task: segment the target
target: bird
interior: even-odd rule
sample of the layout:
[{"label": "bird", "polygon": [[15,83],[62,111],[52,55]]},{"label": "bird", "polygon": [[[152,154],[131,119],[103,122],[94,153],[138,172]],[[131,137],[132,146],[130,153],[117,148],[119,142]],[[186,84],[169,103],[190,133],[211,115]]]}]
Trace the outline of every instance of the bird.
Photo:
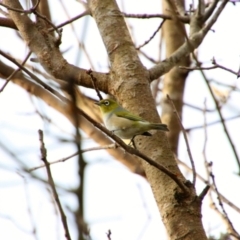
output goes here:
[{"label": "bird", "polygon": [[115,100],[111,99],[103,99],[98,102],[94,103],[99,106],[104,124],[107,129],[122,139],[131,139],[131,141],[138,135],[150,136],[152,135],[147,131],[152,130],[170,131],[169,130],[166,124],[158,123],[152,123],[145,120],[139,116],[133,114],[118,104]]}]

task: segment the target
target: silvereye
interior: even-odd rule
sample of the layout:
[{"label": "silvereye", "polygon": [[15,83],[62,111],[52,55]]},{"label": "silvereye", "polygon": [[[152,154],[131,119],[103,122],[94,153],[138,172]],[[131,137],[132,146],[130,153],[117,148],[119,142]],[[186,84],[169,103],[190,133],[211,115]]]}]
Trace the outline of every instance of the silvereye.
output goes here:
[{"label": "silvereye", "polygon": [[152,135],[146,131],[153,130],[169,131],[166,124],[156,123],[151,123],[141,118],[140,116],[134,115],[122,107],[115,101],[111,99],[104,99],[96,103],[100,108],[103,120],[105,127],[119,137],[123,139],[133,139],[137,135],[141,135],[150,136]]}]

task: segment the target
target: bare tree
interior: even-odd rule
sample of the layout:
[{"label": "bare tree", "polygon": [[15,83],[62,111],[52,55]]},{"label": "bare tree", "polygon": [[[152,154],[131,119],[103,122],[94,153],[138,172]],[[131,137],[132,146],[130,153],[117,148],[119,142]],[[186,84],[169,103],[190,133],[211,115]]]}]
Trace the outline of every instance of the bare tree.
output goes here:
[{"label": "bare tree", "polygon": [[[224,207],[223,202],[233,208],[239,213],[239,208],[233,204],[218,191],[210,161],[205,158],[208,179],[203,179],[196,170],[186,135],[188,131],[183,128],[181,121],[184,103],[183,99],[186,79],[190,70],[196,70],[200,71],[211,94],[222,125],[225,132],[240,171],[240,163],[238,154],[227,128],[221,109],[221,103],[205,75],[204,68],[199,60],[195,50],[199,47],[208,33],[216,22],[229,1],[213,1],[207,4],[203,1],[199,1],[187,11],[183,1],[162,1],[163,14],[154,15],[132,15],[121,12],[115,0],[89,0],[85,5],[86,10],[74,18],[59,25],[53,24],[51,13],[54,9],[49,8],[47,0],[37,1],[32,1],[32,7],[26,8],[16,0],[3,0],[0,4],[6,17],[0,19],[0,26],[15,29],[28,48],[27,58],[20,62],[8,53],[8,48],[4,46],[0,53],[5,60],[0,62],[0,77],[6,80],[0,92],[4,91],[10,81],[24,89],[32,95],[37,97],[66,117],[75,127],[74,140],[77,150],[78,161],[80,185],[74,192],[78,199],[79,207],[75,214],[80,240],[90,237],[89,227],[84,218],[84,175],[86,163],[82,152],[99,150],[95,147],[85,151],[82,147],[82,137],[79,128],[117,160],[125,165],[133,172],[147,178],[151,187],[157,205],[170,239],[207,239],[207,235],[203,227],[201,216],[202,203],[209,190],[216,193],[221,211],[217,210],[227,225],[228,235],[240,240],[239,234],[230,220]],[[135,148],[128,145],[100,124],[101,120],[98,110],[94,107],[93,100],[82,93],[79,87],[94,88],[99,96],[99,91],[113,95],[123,107],[151,122],[161,122],[156,107],[157,96],[159,92],[159,84],[153,83],[164,75],[161,102],[163,122],[169,125],[170,131],[168,136],[162,132],[152,132],[152,136],[136,136],[135,141]],[[68,63],[60,49],[64,34],[61,28],[77,20],[90,15],[96,23],[106,49],[110,67],[107,73],[78,67],[72,64]],[[136,48],[123,17],[136,18],[151,18],[156,17],[161,19],[159,26],[150,39],[140,46]],[[46,169],[49,183],[59,210],[66,238],[71,239],[65,214],[60,202],[52,175],[45,145],[43,132],[39,131],[41,158]],[[155,61],[141,49],[151,41],[161,29],[166,50],[166,59]],[[179,138],[181,130],[184,134],[191,163],[191,168],[177,159]],[[206,183],[200,194],[196,194],[196,180],[197,176]],[[26,64],[27,60],[34,54],[33,62],[38,62],[44,70],[40,68],[31,70],[31,64]],[[179,168],[179,163],[192,172],[191,181],[186,178]],[[138,55],[144,55],[153,65],[148,70],[143,64]],[[212,69],[222,68],[226,71],[231,71],[213,60]],[[84,44],[79,42],[80,49],[87,54]],[[207,140],[207,122],[203,128]],[[10,66],[5,59],[12,62],[17,68]],[[206,106],[201,112],[205,115],[208,110]],[[105,237],[111,240],[111,230]],[[194,66],[190,66],[190,55]],[[48,78],[44,82],[41,77]],[[232,72],[237,76],[238,72]]]}]

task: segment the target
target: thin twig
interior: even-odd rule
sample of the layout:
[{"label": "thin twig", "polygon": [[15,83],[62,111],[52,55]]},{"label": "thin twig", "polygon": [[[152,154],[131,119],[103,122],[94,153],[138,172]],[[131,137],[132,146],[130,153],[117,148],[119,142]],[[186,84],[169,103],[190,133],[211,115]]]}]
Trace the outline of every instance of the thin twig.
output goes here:
[{"label": "thin twig", "polygon": [[215,180],[215,177],[211,169],[210,174],[210,176],[212,180],[215,190],[215,191],[217,195],[218,202],[221,208],[224,215],[225,219],[227,223],[229,232],[235,236],[239,239],[240,239],[240,235],[239,234],[235,229],[227,213],[223,204],[220,196],[218,190]]},{"label": "thin twig", "polygon": [[93,73],[91,69],[90,69],[87,71],[86,72],[91,78],[92,83],[95,90],[99,98],[99,100],[102,100],[103,98],[101,95],[101,94],[97,86],[97,80],[93,75]]},{"label": "thin twig", "polygon": [[196,172],[195,165],[192,155],[188,141],[185,129],[184,128],[179,115],[178,114],[175,106],[172,100],[168,94],[167,97],[167,98],[171,104],[173,109],[173,111],[177,117],[178,120],[182,130],[184,137],[187,148],[187,151],[189,156],[193,171],[193,186],[195,186],[196,180]]},{"label": "thin twig", "polygon": [[[156,18],[161,18],[167,20],[173,20],[173,17],[169,15],[163,14],[134,14],[122,13],[124,17],[133,18],[145,19]],[[180,16],[179,14],[179,20],[180,20],[184,23],[188,23],[190,22],[190,18],[187,16]]]},{"label": "thin twig", "polygon": [[212,64],[217,67],[229,72],[235,74],[237,76],[238,76],[238,72],[236,72],[219,64],[216,62],[215,58],[212,59]]},{"label": "thin twig", "polygon": [[9,10],[10,10],[21,13],[25,14],[29,14],[34,12],[38,6],[40,2],[40,0],[38,0],[36,4],[31,8],[27,10],[24,10],[16,8],[10,7],[2,3],[0,3],[0,6],[2,6],[8,9]]},{"label": "thin twig", "polygon": [[[183,102],[184,105],[193,109],[198,110],[203,112],[204,110],[200,107],[193,105],[189,103]],[[208,112],[212,112],[210,113],[217,111],[214,109],[207,109],[204,111]],[[186,131],[188,130],[186,129],[185,129]]]},{"label": "thin twig", "polygon": [[[82,39],[79,39],[79,31],[78,27],[77,30],[75,26],[73,23],[70,23],[70,27],[72,28],[73,35],[75,36],[77,43],[79,47],[79,54],[77,54],[77,59],[75,61],[77,64],[80,60],[81,52],[83,52],[85,54],[88,61],[91,69],[94,69],[94,65],[90,56],[87,50],[82,42],[83,39],[85,35],[85,30],[86,32],[87,25],[85,25],[84,30],[82,34]],[[63,2],[64,1],[60,1],[60,3],[62,6],[62,8],[69,20],[71,17],[71,13],[70,15],[67,9],[67,8]],[[82,4],[88,9],[87,12],[88,10],[90,15],[90,10],[88,8],[87,4]],[[85,12],[76,17],[79,17],[84,16],[86,12]],[[83,1],[80,2],[83,3]]]},{"label": "thin twig", "polygon": [[144,47],[146,45],[152,40],[162,27],[164,23],[166,20],[164,19],[160,24],[154,33],[153,33],[151,37],[142,44],[136,48],[136,50],[140,50],[140,48]]},{"label": "thin twig", "polygon": [[194,66],[196,67],[191,67],[179,66],[179,69],[183,69],[191,71],[196,70],[210,70],[218,68],[218,66],[204,67]]},{"label": "thin twig", "polygon": [[27,208],[27,210],[29,217],[29,221],[30,219],[32,229],[32,233],[34,236],[36,240],[38,240],[37,228],[35,223],[33,213],[32,214],[30,199],[29,194],[28,183],[25,177],[22,173],[18,172],[17,172],[19,176],[23,179],[24,185],[25,198],[26,200],[27,206],[26,204]]},{"label": "thin twig", "polygon": [[[90,11],[89,13],[89,10],[85,10],[84,12],[72,18],[71,19],[64,22],[56,26],[56,28],[60,28],[67,25],[68,24],[69,24],[85,16],[89,15]],[[55,29],[53,28],[51,29],[48,30],[51,31]]]},{"label": "thin twig", "polygon": [[[222,212],[218,209],[214,201],[211,193],[209,194],[210,200],[212,204],[213,209],[222,217],[224,221],[227,225],[231,233],[237,234],[237,233],[233,227],[233,226],[224,208],[220,194],[218,191],[215,180],[215,177],[212,172],[212,167],[213,163],[207,161],[206,153],[207,139],[206,117],[206,114],[204,111],[204,133],[205,137],[203,149],[203,154],[204,160],[207,176],[207,181],[210,186],[210,179],[212,179],[212,187],[217,195],[217,197],[219,204],[222,209]],[[206,108],[206,99],[204,102],[204,108]]]},{"label": "thin twig", "polygon": [[154,18],[162,18],[167,20],[171,20],[173,18],[169,15],[163,14],[136,14],[126,13],[122,12],[123,16],[129,18],[147,19]]},{"label": "thin twig", "polygon": [[[224,194],[219,193],[220,196],[222,200],[223,201],[232,208],[238,213],[240,214],[240,208],[238,207],[223,195]],[[210,185],[211,191],[214,191],[215,192],[214,186],[211,184],[210,184],[208,180],[203,177],[199,174],[197,173],[198,180],[199,178],[203,183],[208,184]],[[192,171],[192,168],[185,163],[179,159],[177,159],[178,164],[180,164],[185,168],[190,171]]]},{"label": "thin twig", "polygon": [[[204,128],[204,141],[202,153],[203,155],[205,166],[207,170],[207,174],[208,178],[207,183],[208,185],[207,186],[210,186],[209,176],[208,167],[207,168],[208,164],[206,154],[207,140],[208,142],[207,133],[207,129],[206,125],[207,121],[206,116],[206,111],[207,107],[206,102],[206,98],[204,101],[204,112],[203,110],[204,122],[203,126]],[[203,197],[204,196],[206,195],[208,191],[206,193],[206,187],[205,188],[202,192],[199,197],[202,201]]]},{"label": "thin twig", "polygon": [[39,84],[49,91],[50,92],[57,96],[57,97],[63,101],[64,101],[67,99],[58,92],[60,91],[57,91],[45,83],[27,69],[20,64],[13,58],[2,51],[0,49],[0,55],[4,56],[7,59],[16,65],[22,70],[26,73]]},{"label": "thin twig", "polygon": [[208,192],[210,188],[210,185],[206,185],[204,189],[202,191],[198,197],[202,202],[204,198]]},{"label": "thin twig", "polygon": [[161,61],[158,61],[154,59],[148,55],[144,52],[142,51],[144,50],[139,50],[139,54],[140,52],[146,59],[155,64],[159,63]]},{"label": "thin twig", "polygon": [[201,73],[204,79],[210,93],[214,102],[219,116],[225,133],[232,149],[238,166],[238,173],[240,176],[240,160],[234,144],[228,130],[226,125],[225,120],[221,111],[221,109],[219,105],[218,101],[215,96],[208,80],[204,72],[202,70]]},{"label": "thin twig", "polygon": [[[6,80],[6,81],[0,90],[0,93],[3,91],[11,79],[16,73],[20,71],[20,68],[16,68],[18,69],[14,70]],[[33,51],[29,51],[29,52],[23,61],[21,65],[23,67],[26,62],[30,56],[32,52]]]},{"label": "thin twig", "polygon": [[111,233],[112,235],[110,228],[106,234],[108,239],[109,240],[111,240]]},{"label": "thin twig", "polygon": [[[57,163],[64,162],[78,155],[86,152],[100,150],[110,149],[114,149],[118,146],[115,144],[111,144],[107,145],[98,147],[94,147],[86,149],[84,149],[79,152],[74,153],[64,158],[59,159],[54,161],[49,162],[49,165],[52,165]],[[38,169],[45,167],[45,164],[40,165],[35,167],[33,167],[28,170],[28,172],[31,172]]]},{"label": "thin twig", "polygon": [[66,239],[71,240],[71,239],[68,227],[67,220],[66,216],[64,212],[59,199],[58,194],[56,190],[54,180],[53,180],[51,172],[49,163],[47,160],[47,151],[45,147],[43,136],[43,132],[42,130],[38,130],[39,135],[40,147],[41,155],[41,159],[44,163],[45,164],[48,177],[48,181],[50,186],[52,190],[53,195],[59,210],[65,234]]},{"label": "thin twig", "polygon": [[210,70],[214,69],[219,68],[234,74],[237,75],[238,75],[238,73],[234,71],[219,64],[214,60],[216,59],[212,59],[212,64],[215,66],[205,67],[197,66],[191,67],[179,66],[180,69],[183,69],[191,71],[198,70]]},{"label": "thin twig", "polygon": [[[203,128],[203,126],[201,125],[197,126],[196,126],[189,128],[186,129],[187,132],[194,130]],[[214,121],[206,124],[206,126],[210,126],[220,123],[222,123],[221,120],[216,120],[218,121]],[[233,120],[237,118],[240,118],[240,115],[238,115],[236,116],[230,117],[225,119],[225,122],[231,120]]]},{"label": "thin twig", "polygon": [[240,76],[240,65],[237,73],[237,78],[239,78]]}]

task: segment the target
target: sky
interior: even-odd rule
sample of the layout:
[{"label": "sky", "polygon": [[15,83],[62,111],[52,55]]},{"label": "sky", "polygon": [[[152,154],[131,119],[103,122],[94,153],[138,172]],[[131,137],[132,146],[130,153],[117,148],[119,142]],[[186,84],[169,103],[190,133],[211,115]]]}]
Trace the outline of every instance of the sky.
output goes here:
[{"label": "sky", "polygon": [[[48,150],[48,160],[53,161],[68,156],[76,151],[75,146],[72,141],[75,130],[67,119],[38,99],[30,96],[19,87],[9,83],[5,90],[0,94],[0,108],[2,113],[0,117],[0,222],[1,229],[0,238],[9,240],[20,239],[65,239],[59,215],[47,185],[38,180],[31,177],[21,169],[24,167],[31,168],[41,164],[38,135],[38,129],[44,130],[45,144]],[[85,185],[85,215],[91,229],[92,240],[105,240],[107,231],[111,229],[113,240],[132,239],[136,240],[159,239],[163,240],[167,239],[165,231],[148,182],[140,176],[133,174],[125,167],[113,160],[105,151],[101,151],[85,153],[84,157],[87,162]],[[229,4],[198,50],[199,59],[207,66],[211,66],[211,60],[214,56],[218,63],[237,71],[240,64],[239,52],[240,32],[236,30],[240,20],[239,5]],[[77,21],[74,25],[77,36],[83,41],[88,52],[92,59],[92,65],[84,54],[79,54],[77,42],[70,26],[64,27],[61,49],[64,53],[64,57],[71,63],[83,68],[106,72],[109,66],[105,49],[95,23],[92,19],[88,17]],[[240,183],[239,178],[236,174],[236,162],[225,136],[221,125],[217,124],[208,128],[208,140],[206,152],[208,160],[213,162],[213,170],[219,190],[239,207],[240,195],[236,188]],[[72,212],[78,207],[76,197],[66,189],[73,189],[78,186],[77,170],[77,158],[73,158],[65,162],[53,165],[51,169],[55,182],[59,187],[58,192],[66,213],[72,239],[78,239]],[[214,104],[198,71],[194,71],[189,74],[186,86],[184,101],[203,108],[205,99],[207,108],[214,109]],[[133,29],[132,36],[137,46],[145,41],[159,25],[159,19],[142,20],[136,19],[127,19],[128,29]],[[0,49],[12,54],[17,58],[23,59],[27,53],[26,48],[17,37],[15,32],[5,28],[0,28],[0,34],[5,37],[0,39]],[[188,136],[197,171],[205,177],[206,173],[202,152],[204,141],[204,134],[202,130],[193,130]],[[126,13],[161,13],[159,0],[150,0],[147,5],[145,0],[133,0],[131,1],[118,1],[120,8]],[[202,210],[204,228],[208,234],[217,235],[226,228],[218,216],[209,206],[209,198],[205,197]],[[201,113],[188,107],[184,107],[183,118],[183,125],[188,128],[203,124],[204,120]],[[235,75],[222,70],[217,69],[206,72],[208,78],[227,84],[235,84],[240,87]],[[222,110],[225,118],[239,115],[240,93],[232,93],[229,100]],[[53,9],[53,23],[58,24],[69,18],[59,5],[57,0],[51,1]],[[70,16],[75,16],[84,10],[76,1],[61,1]],[[150,44],[143,48],[144,52],[157,59],[159,54],[157,50],[160,35],[157,35]],[[239,118],[226,123],[235,145],[239,137]],[[179,150],[179,158],[190,165],[185,143],[181,135]],[[226,205],[226,210],[233,223],[240,222],[240,216]],[[86,149],[98,145],[83,134],[82,148]],[[220,119],[216,113],[209,113],[206,117],[208,123]],[[39,169],[34,172],[40,178],[46,178],[46,169]],[[88,89],[81,89],[86,94],[97,99],[96,93]],[[37,111],[51,119],[52,125],[42,119],[36,112]],[[197,179],[197,194],[206,186]],[[152,63],[142,57],[142,61],[147,68],[151,67]],[[192,175],[181,167],[182,171],[188,179],[192,179]],[[225,88],[215,84],[216,89],[225,90]],[[4,60],[1,55],[0,60]],[[1,80],[1,85],[5,82]],[[240,156],[239,148],[237,150]]]}]

